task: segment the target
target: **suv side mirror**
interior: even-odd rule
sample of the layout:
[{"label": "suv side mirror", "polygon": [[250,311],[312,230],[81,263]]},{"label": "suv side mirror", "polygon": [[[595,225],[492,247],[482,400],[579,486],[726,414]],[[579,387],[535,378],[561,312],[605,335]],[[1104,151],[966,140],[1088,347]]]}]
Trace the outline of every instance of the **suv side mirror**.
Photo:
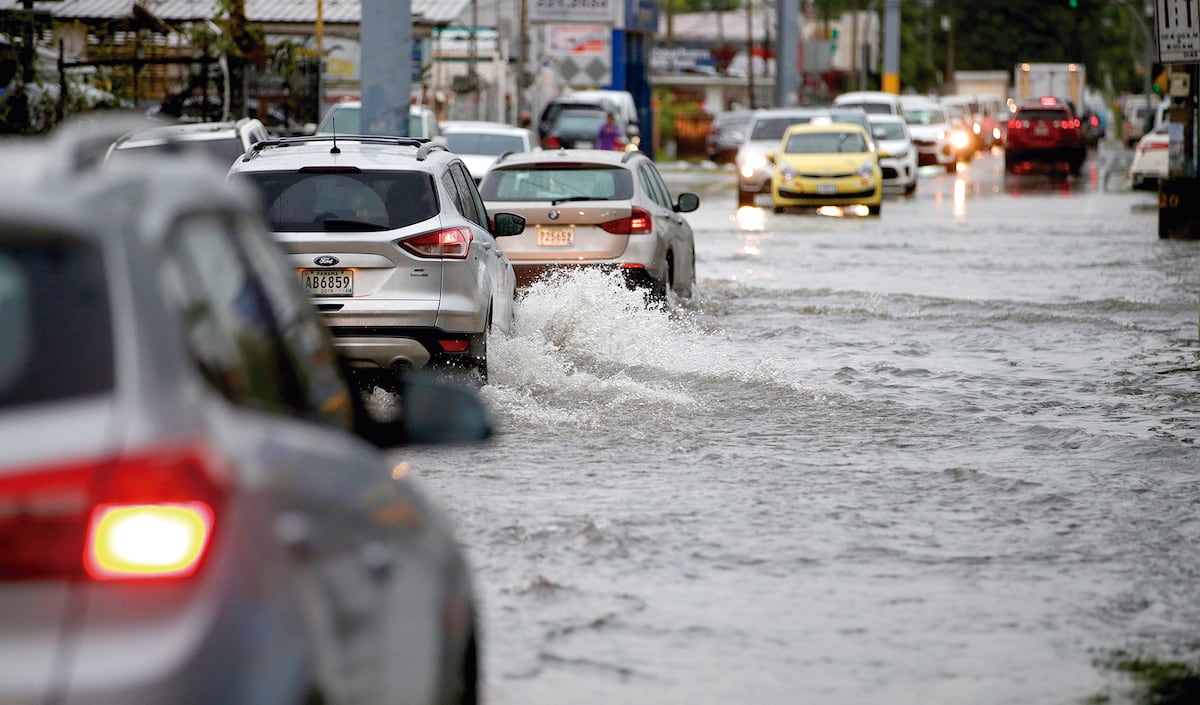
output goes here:
[{"label": "suv side mirror", "polygon": [[695,211],[699,206],[700,201],[698,195],[691,193],[681,193],[678,197],[677,202],[674,208],[675,212],[685,213]]},{"label": "suv side mirror", "polygon": [[493,236],[498,237],[518,235],[525,231],[526,224],[526,220],[523,216],[516,214],[504,212],[499,212],[494,215],[492,219],[492,232]]}]

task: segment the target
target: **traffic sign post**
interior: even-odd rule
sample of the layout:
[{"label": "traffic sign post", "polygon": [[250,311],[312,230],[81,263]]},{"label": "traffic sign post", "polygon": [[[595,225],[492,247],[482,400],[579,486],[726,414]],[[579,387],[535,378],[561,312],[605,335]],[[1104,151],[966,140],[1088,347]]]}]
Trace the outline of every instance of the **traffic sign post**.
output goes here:
[{"label": "traffic sign post", "polygon": [[1198,67],[1200,63],[1200,0],[1155,0],[1155,10],[1159,61],[1171,64],[1168,119],[1169,149],[1169,169],[1166,178],[1160,180],[1158,232],[1160,238],[1200,239],[1200,212],[1193,206],[1200,194],[1200,181],[1197,170],[1197,107],[1200,103],[1198,95]]}]

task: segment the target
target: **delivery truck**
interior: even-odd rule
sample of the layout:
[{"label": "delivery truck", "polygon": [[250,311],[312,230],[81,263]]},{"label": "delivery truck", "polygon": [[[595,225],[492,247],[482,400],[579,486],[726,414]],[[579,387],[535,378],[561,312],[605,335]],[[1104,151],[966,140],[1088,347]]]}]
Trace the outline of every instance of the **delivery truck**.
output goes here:
[{"label": "delivery truck", "polygon": [[1086,83],[1086,71],[1083,64],[1075,63],[1041,63],[1023,62],[1016,65],[1013,78],[1015,98],[1019,103],[1045,96],[1053,96],[1071,103],[1077,116],[1084,108],[1084,95]]}]

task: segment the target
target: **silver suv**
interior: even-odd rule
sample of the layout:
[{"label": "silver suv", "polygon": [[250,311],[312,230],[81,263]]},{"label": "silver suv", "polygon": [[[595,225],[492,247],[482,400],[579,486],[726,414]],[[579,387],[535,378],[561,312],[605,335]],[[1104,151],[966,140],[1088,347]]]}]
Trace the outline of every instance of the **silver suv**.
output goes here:
[{"label": "silver suv", "polygon": [[261,195],[270,229],[290,253],[290,259],[334,334],[339,351],[352,360],[362,379],[385,386],[406,370],[428,366],[476,384],[486,383],[489,332],[510,333],[514,314],[515,279],[512,267],[495,238],[522,233],[526,222],[522,216],[499,212],[490,220],[474,181],[463,161],[440,144],[416,138],[355,135],[320,135],[261,141],[230,169],[229,176],[254,183]]},{"label": "silver suv", "polygon": [[442,508],[365,437],[389,446],[400,440],[448,440],[448,432],[482,438],[477,408],[449,409],[478,395],[466,388],[404,385],[398,420],[375,423],[347,386],[328,332],[266,228],[254,196],[226,180],[226,171],[193,154],[103,162],[103,149],[119,132],[107,133],[95,150],[89,133],[55,135],[48,143],[0,144],[0,397],[0,654],[0,703],[124,703],[421,703],[477,702],[477,615],[470,572]]}]

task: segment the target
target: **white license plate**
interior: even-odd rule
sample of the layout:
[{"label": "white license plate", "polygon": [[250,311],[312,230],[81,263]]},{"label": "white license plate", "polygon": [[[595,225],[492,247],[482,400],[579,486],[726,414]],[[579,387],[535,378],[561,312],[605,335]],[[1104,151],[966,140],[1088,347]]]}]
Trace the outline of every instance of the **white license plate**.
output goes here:
[{"label": "white license plate", "polygon": [[309,294],[315,296],[353,296],[353,289],[354,271],[347,269],[301,269],[299,271],[304,285]]},{"label": "white license plate", "polygon": [[817,194],[827,195],[834,194],[838,191],[837,190],[836,184],[825,183],[817,184]]},{"label": "white license plate", "polygon": [[579,140],[574,143],[574,148],[586,148],[588,149],[593,148],[594,144],[592,141],[586,140]]},{"label": "white license plate", "polygon": [[1049,134],[1049,130],[1047,127],[1038,125],[1034,130],[1034,134],[1040,136],[1044,136]]},{"label": "white license plate", "polygon": [[574,234],[573,226],[553,228],[538,226],[537,242],[538,246],[549,247],[568,247],[573,246]]}]

